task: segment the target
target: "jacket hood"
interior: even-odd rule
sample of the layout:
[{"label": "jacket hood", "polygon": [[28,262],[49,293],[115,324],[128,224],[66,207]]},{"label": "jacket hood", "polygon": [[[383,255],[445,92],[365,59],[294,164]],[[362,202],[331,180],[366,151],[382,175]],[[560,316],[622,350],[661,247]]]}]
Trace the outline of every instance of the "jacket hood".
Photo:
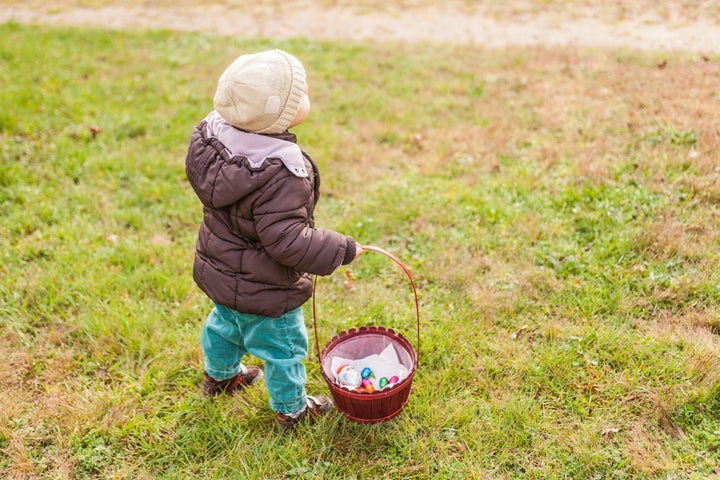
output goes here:
[{"label": "jacket hood", "polygon": [[279,160],[290,173],[297,177],[304,178],[308,176],[302,151],[298,145],[292,141],[292,136],[286,135],[281,138],[242,131],[234,127],[222,118],[217,112],[213,111],[196,127],[192,137],[186,162],[186,172],[189,180],[199,198],[206,207],[221,208],[234,204],[257,188],[271,177],[263,174],[271,160]]}]

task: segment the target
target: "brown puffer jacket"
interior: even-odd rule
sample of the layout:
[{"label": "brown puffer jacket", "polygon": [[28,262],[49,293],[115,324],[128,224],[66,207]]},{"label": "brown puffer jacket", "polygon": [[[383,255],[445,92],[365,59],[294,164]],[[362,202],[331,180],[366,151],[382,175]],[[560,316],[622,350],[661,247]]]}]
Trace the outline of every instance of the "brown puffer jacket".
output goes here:
[{"label": "brown puffer jacket", "polygon": [[312,294],[311,274],[328,275],[342,264],[351,263],[357,247],[352,238],[331,230],[314,228],[313,211],[319,195],[319,176],[316,166],[309,156],[298,147],[294,134],[261,135],[244,132],[227,123],[215,112],[211,112],[193,131],[186,160],[186,173],[189,181],[204,206],[204,217],[198,237],[193,273],[196,283],[213,301],[244,313],[277,317],[305,303]]}]

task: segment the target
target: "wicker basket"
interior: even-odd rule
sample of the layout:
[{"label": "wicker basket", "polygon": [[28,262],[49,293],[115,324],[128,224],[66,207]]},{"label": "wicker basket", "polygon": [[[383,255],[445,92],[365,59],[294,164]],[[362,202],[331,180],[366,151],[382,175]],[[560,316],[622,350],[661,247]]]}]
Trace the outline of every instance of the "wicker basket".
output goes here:
[{"label": "wicker basket", "polygon": [[[323,377],[328,385],[337,408],[347,419],[362,423],[375,423],[388,420],[399,414],[406,405],[410,395],[412,382],[419,363],[419,354],[415,352],[411,344],[404,336],[390,328],[379,326],[370,326],[344,331],[335,336],[321,352],[319,345],[316,314],[316,301],[315,286],[318,281],[315,277],[312,308],[316,347]],[[397,354],[399,363],[409,371],[408,375],[391,388],[387,388],[370,393],[352,391],[337,384],[330,364],[335,356],[346,358],[360,358],[381,353],[389,344],[393,346]],[[366,250],[378,252],[388,257],[401,267],[410,280],[415,298],[415,311],[417,319],[417,347],[419,353],[420,343],[420,322],[418,297],[416,287],[408,268],[393,255],[378,247],[362,246]]]}]

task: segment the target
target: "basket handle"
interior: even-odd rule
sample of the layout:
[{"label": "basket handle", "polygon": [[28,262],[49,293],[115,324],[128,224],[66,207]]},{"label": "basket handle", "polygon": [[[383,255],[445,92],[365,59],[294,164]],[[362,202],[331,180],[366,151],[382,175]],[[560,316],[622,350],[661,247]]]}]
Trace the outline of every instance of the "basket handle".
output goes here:
[{"label": "basket handle", "polygon": [[[414,296],[417,325],[417,344],[416,342],[418,361],[418,365],[420,358],[420,315],[418,294],[417,289],[409,268],[400,261],[397,257],[385,250],[379,247],[370,245],[361,245],[363,251],[373,251],[381,254],[389,258],[401,268],[407,276],[412,286]],[[313,278],[312,303],[313,325],[314,326],[316,353],[320,362],[321,360],[317,326],[316,303],[316,295],[317,275]]]}]

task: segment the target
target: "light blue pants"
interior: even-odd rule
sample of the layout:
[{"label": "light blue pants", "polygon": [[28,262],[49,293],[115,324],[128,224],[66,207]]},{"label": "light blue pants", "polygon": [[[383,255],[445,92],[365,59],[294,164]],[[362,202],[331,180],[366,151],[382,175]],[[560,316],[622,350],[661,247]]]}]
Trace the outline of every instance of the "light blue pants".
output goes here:
[{"label": "light blue pants", "polygon": [[273,410],[282,413],[294,413],[306,405],[306,393],[305,388],[307,377],[305,366],[303,362],[308,352],[308,337],[301,306],[277,318],[241,313],[221,305],[215,305],[205,322],[202,333],[202,346],[205,358],[205,370],[213,379],[222,380],[233,377],[240,372],[242,358],[249,353],[264,361],[265,381],[270,397],[270,405]]}]

